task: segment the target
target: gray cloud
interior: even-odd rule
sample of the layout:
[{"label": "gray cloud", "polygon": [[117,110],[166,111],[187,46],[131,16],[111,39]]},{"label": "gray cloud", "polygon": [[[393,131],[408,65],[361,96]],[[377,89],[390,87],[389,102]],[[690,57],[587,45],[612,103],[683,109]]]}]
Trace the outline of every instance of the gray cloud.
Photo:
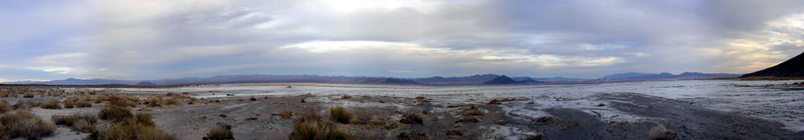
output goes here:
[{"label": "gray cloud", "polygon": [[[598,77],[607,74],[635,71],[642,72],[680,72],[689,71],[745,73],[775,64],[804,51],[801,40],[804,20],[800,1],[475,1],[263,1],[150,1],[122,2],[92,0],[74,3],[58,3],[45,5],[37,2],[3,4],[13,8],[0,8],[0,30],[0,44],[11,51],[0,52],[11,59],[0,60],[0,66],[13,66],[16,71],[22,70],[54,73],[52,77],[147,79],[228,74],[304,74],[420,77],[437,75],[457,76],[481,73],[497,73],[510,75]],[[0,75],[9,77],[7,68],[0,68]],[[31,78],[16,77],[12,79],[43,79],[39,77]],[[51,22],[51,18],[67,22]]]}]

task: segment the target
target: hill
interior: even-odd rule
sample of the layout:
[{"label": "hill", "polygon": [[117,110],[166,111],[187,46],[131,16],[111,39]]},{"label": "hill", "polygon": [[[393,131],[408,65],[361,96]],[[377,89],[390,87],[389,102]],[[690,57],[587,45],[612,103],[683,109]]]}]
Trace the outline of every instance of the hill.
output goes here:
[{"label": "hill", "polygon": [[752,73],[741,76],[742,78],[751,77],[804,77],[804,53],[803,53],[775,66],[762,70]]},{"label": "hill", "polygon": [[359,79],[356,79],[355,81],[356,83],[369,84],[417,84],[418,82],[410,80],[405,79],[393,78],[363,78]]},{"label": "hill", "polygon": [[672,74],[667,72],[656,74],[650,74],[644,73],[631,72],[627,73],[623,73],[604,76],[598,80],[638,80],[661,79],[692,79],[715,78],[728,78],[739,77],[739,74],[717,73],[711,73],[689,72],[685,72],[681,74],[677,75]]}]

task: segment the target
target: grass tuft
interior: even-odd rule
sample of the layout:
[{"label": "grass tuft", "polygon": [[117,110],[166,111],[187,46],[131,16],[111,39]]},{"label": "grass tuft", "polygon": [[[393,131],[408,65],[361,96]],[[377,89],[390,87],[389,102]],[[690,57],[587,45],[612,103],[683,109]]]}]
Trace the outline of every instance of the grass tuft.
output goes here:
[{"label": "grass tuft", "polygon": [[336,122],[342,123],[344,124],[348,124],[351,118],[351,116],[348,111],[347,111],[342,107],[337,107],[333,108],[330,108],[330,120]]},{"label": "grass tuft", "polygon": [[105,120],[110,120],[118,122],[126,120],[134,117],[130,110],[124,107],[114,106],[108,106],[101,110],[98,115],[100,119]]},{"label": "grass tuft", "polygon": [[60,106],[60,101],[57,99],[52,99],[45,103],[43,103],[38,107],[45,109],[62,109],[61,104]]},{"label": "grass tuft", "polygon": [[419,116],[415,114],[405,114],[407,115],[403,115],[403,118],[398,122],[405,124],[423,124],[423,119]]},{"label": "grass tuft", "polygon": [[4,101],[0,101],[0,114],[3,113],[8,112],[13,110],[13,106],[9,103],[7,101],[3,100]]},{"label": "grass tuft", "polygon": [[6,113],[0,116],[0,124],[2,124],[5,133],[3,135],[11,139],[19,137],[25,137],[28,139],[39,139],[44,136],[52,135],[56,128],[54,124],[46,122],[37,117],[32,113],[22,110],[20,110],[15,113]]},{"label": "grass tuft", "polygon": [[211,128],[203,139],[206,140],[234,140],[233,133],[231,130],[231,126],[229,125],[223,124],[219,124],[217,127]]}]

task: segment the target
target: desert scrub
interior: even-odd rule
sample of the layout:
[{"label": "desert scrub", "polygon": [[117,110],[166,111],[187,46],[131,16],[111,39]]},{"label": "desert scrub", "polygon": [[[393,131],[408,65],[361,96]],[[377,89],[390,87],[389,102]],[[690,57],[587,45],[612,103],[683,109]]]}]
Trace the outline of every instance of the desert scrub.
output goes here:
[{"label": "desert scrub", "polygon": [[155,123],[152,120],[152,116],[150,114],[144,113],[138,113],[135,115],[136,121],[137,123],[148,126],[154,126]]},{"label": "desert scrub", "polygon": [[114,106],[108,106],[103,109],[98,113],[98,117],[103,120],[110,120],[118,122],[134,117],[130,110],[124,107]]},{"label": "desert scrub", "polygon": [[75,103],[79,101],[80,99],[77,97],[72,97],[68,99],[63,102],[64,108],[71,108],[75,107]]},{"label": "desert scrub", "polygon": [[348,111],[347,111],[342,107],[337,107],[333,108],[330,108],[330,120],[336,122],[342,123],[344,124],[348,124],[351,118],[351,116]]},{"label": "desert scrub", "polygon": [[20,109],[27,109],[32,107],[36,107],[42,104],[42,102],[27,100],[25,101],[18,101],[13,105],[12,105],[15,110]]},{"label": "desert scrub", "polygon": [[60,109],[62,108],[60,104],[62,103],[57,99],[52,99],[47,102],[43,103],[38,107],[45,109]]},{"label": "desert scrub", "polygon": [[14,113],[6,113],[0,116],[0,124],[2,124],[4,133],[2,133],[3,137],[7,137],[12,139],[19,137],[24,137],[28,139],[39,139],[44,136],[52,135],[56,128],[54,124],[46,122],[37,117],[32,113],[23,110],[19,110]]},{"label": "desert scrub", "polygon": [[34,98],[35,94],[34,94],[30,92],[27,92],[23,94],[23,98]]},{"label": "desert scrub", "polygon": [[0,101],[0,114],[3,113],[8,112],[13,110],[13,108],[11,104],[4,100],[2,101]]},{"label": "desert scrub", "polygon": [[94,130],[94,126],[97,122],[97,117],[93,115],[87,114],[74,114],[72,115],[55,115],[51,116],[52,121],[57,125],[62,125],[70,127],[74,130],[76,131],[85,132],[90,132]]},{"label": "desert scrub", "polygon": [[415,114],[405,114],[407,115],[403,115],[403,118],[398,122],[405,124],[423,124],[423,119],[419,116]]},{"label": "desert scrub", "polygon": [[80,108],[91,107],[92,105],[93,104],[88,101],[82,100],[78,100],[80,101],[75,102],[75,106],[78,108]]},{"label": "desert scrub", "polygon": [[203,139],[206,140],[234,140],[233,133],[231,130],[231,126],[230,125],[222,124],[218,124],[218,126],[211,128]]},{"label": "desert scrub", "polygon": [[179,100],[178,97],[174,96],[171,96],[171,97],[165,100],[164,99],[164,104],[167,105],[177,105],[179,104]]},{"label": "desert scrub", "polygon": [[283,110],[280,115],[281,116],[283,117],[281,118],[289,118],[293,116],[291,115],[293,115],[291,111],[285,110]]},{"label": "desert scrub", "polygon": [[161,107],[162,105],[162,99],[158,97],[151,97],[147,99],[145,103],[149,107]]},{"label": "desert scrub", "polygon": [[89,138],[93,140],[172,140],[177,139],[172,136],[158,129],[154,126],[147,126],[142,124],[134,123],[111,123],[102,127],[95,131],[90,134]]}]

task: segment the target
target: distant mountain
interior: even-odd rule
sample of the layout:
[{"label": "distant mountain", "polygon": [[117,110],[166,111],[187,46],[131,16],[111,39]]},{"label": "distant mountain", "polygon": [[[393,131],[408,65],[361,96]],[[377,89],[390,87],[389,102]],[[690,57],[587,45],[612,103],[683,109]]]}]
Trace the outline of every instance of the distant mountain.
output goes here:
[{"label": "distant mountain", "polygon": [[137,84],[135,85],[137,86],[158,86],[156,84],[149,82],[141,82]]},{"label": "distant mountain", "polygon": [[491,74],[485,74],[481,75],[479,74],[477,75],[465,77],[450,77],[446,78],[444,77],[438,76],[427,78],[411,78],[407,80],[412,80],[418,82],[418,83],[437,84],[479,84],[488,81],[497,77],[499,77],[499,75]]},{"label": "distant mountain", "polygon": [[536,81],[532,79],[529,78],[518,81],[504,75],[502,75],[485,82],[482,83],[485,84],[515,84],[534,83],[546,83],[541,81]]},{"label": "distant mountain", "polygon": [[741,76],[742,78],[749,77],[760,77],[764,76],[779,77],[804,77],[804,53],[803,53],[775,66],[762,70],[752,73]]},{"label": "distant mountain", "polygon": [[418,82],[410,80],[405,79],[393,78],[363,78],[359,79],[356,79],[355,81],[356,83],[369,84],[417,84]]},{"label": "distant mountain", "polygon": [[608,80],[623,79],[627,79],[631,77],[646,75],[649,75],[646,73],[640,73],[634,72],[630,72],[628,73],[622,73],[610,75],[605,76],[598,79],[604,80]]},{"label": "distant mountain", "polygon": [[642,73],[631,72],[627,73],[624,73],[609,75],[603,77],[598,80],[636,80],[659,79],[690,79],[713,78],[726,78],[739,77],[739,74],[715,73],[709,73],[689,72],[685,72],[681,74],[677,75],[672,74],[666,72],[658,74],[650,74]]},{"label": "distant mountain", "polygon": [[122,80],[106,79],[83,79],[70,78],[63,80],[41,81],[27,81],[9,82],[3,83],[6,84],[34,84],[55,85],[132,85],[137,84],[137,81]]}]

